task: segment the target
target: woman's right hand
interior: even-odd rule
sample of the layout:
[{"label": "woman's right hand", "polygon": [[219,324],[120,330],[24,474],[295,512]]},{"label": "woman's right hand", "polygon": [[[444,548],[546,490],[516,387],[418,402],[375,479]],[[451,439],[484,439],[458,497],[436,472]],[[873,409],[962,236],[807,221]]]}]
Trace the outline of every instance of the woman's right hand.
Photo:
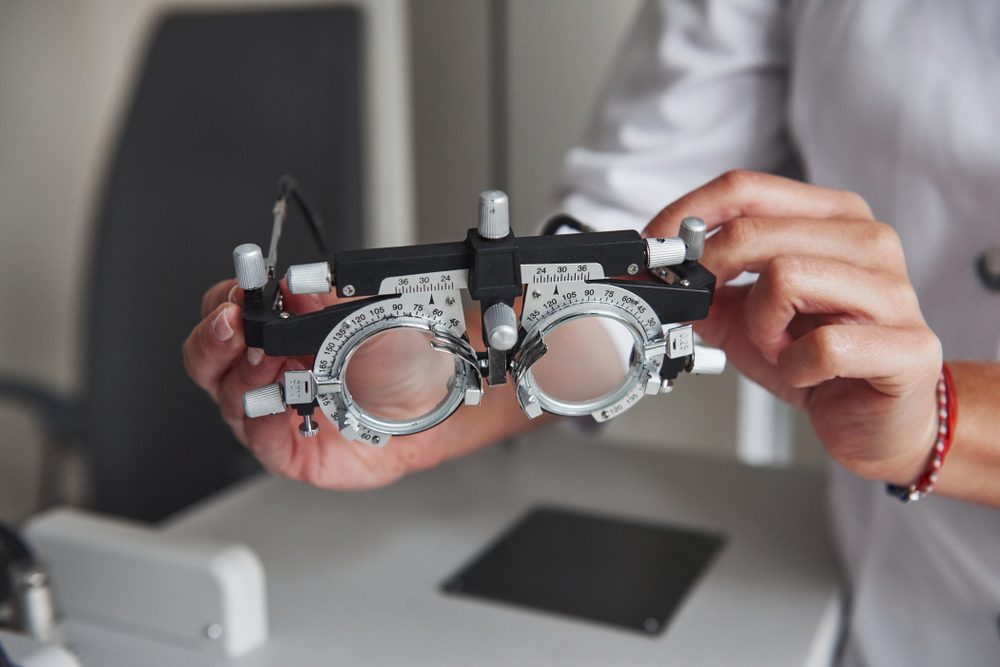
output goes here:
[{"label": "woman's right hand", "polygon": [[[279,381],[286,370],[309,368],[309,358],[267,357],[260,348],[246,348],[242,325],[242,293],[233,279],[218,283],[207,291],[202,300],[201,319],[183,345],[184,365],[190,377],[211,396],[238,439],[272,472],[320,487],[346,489],[374,488],[394,481],[408,472],[427,468],[527,428],[529,421],[517,406],[509,385],[489,388],[479,406],[463,408],[435,428],[408,436],[394,436],[384,448],[345,440],[334,426],[320,418],[320,434],[308,439],[297,430],[301,419],[294,411],[249,420],[243,412],[244,392]],[[442,398],[444,384],[453,373],[451,356],[431,349],[426,338],[417,332],[396,331],[373,339],[358,350],[350,364],[347,380],[356,401],[384,417],[397,418],[424,413]],[[333,296],[293,295],[285,293],[285,307],[293,313],[309,312],[338,302]]]}]

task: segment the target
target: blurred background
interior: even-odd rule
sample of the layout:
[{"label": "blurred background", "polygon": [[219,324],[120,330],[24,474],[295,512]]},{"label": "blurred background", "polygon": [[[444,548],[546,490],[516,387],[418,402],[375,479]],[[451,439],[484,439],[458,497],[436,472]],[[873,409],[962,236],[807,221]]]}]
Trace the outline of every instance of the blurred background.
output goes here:
[{"label": "blurred background", "polygon": [[[163,0],[0,0],[0,268],[0,375],[49,389],[57,396],[78,398],[100,389],[91,384],[93,357],[91,296],[103,220],[116,212],[114,200],[128,180],[116,182],[125,156],[131,161],[125,175],[143,170],[141,149],[123,152],[122,143],[142,129],[128,118],[143,107],[142,77],[155,73],[156,40],[169,16],[314,9],[343,5],[358,8],[362,37],[358,53],[364,205],[358,223],[361,242],[371,245],[456,240],[475,222],[478,192],[499,187],[510,194],[515,232],[528,235],[556,207],[555,188],[563,155],[585,133],[590,113],[640,5],[640,0],[375,0],[351,2],[205,0],[185,3]],[[675,448],[763,463],[819,465],[819,449],[804,425],[727,374],[721,378],[682,377],[674,394],[645,400],[598,435],[609,442]],[[43,483],[45,423],[60,416],[26,409],[23,402],[0,399],[0,519],[18,521],[37,508]],[[187,269],[179,256],[173,272],[131,275],[127,301],[143,307],[121,314],[122,320],[167,318],[157,301]],[[142,427],[145,404],[170,405],[171,397],[155,385],[122,379],[139,408],[120,402],[122,432]],[[212,216],[261,211],[251,238],[231,236],[231,245],[247,240],[266,242],[271,185],[260,186],[260,202],[225,201]],[[69,500],[87,498],[86,446],[65,450]],[[192,296],[188,313],[169,315],[176,331],[185,332],[197,321],[199,302]],[[323,173],[297,174],[309,193],[324,189]],[[181,335],[174,345],[153,353],[179,368]],[[218,255],[215,280],[231,274],[231,259],[224,249]],[[161,198],[150,204],[150,218],[171,211]],[[350,211],[325,210],[320,211],[341,226]],[[133,248],[139,256],[161,251],[155,241]],[[259,78],[260,96],[275,94],[271,79]],[[289,106],[303,101],[295,95],[283,96]],[[748,442],[748,432],[767,442]],[[81,419],[68,408],[64,418]],[[128,436],[141,448],[142,436]],[[196,78],[190,69],[176,75]],[[177,421],[189,417],[178,408]]]}]

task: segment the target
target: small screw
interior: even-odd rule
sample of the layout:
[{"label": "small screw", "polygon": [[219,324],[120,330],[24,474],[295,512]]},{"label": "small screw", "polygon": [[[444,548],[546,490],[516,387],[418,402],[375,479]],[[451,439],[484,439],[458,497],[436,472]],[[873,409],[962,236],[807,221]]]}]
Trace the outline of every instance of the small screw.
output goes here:
[{"label": "small screw", "polygon": [[223,630],[222,625],[215,623],[209,625],[204,629],[204,633],[207,638],[211,640],[217,640],[221,638],[223,634]]},{"label": "small screw", "polygon": [[299,429],[300,433],[305,437],[313,437],[317,435],[319,431],[319,427],[315,423],[312,418],[312,416],[307,414],[308,415],[303,415],[303,422],[300,424]]},{"label": "small screw", "polygon": [[658,631],[659,627],[659,623],[656,619],[652,617],[648,617],[643,624],[644,629],[649,633],[654,633]]},{"label": "small screw", "polygon": [[632,263],[627,267],[627,271],[629,275],[635,275],[638,273],[639,269],[638,265],[636,263]]},{"label": "small screw", "polygon": [[355,295],[355,289],[353,285],[345,285],[342,290],[343,295],[349,297]]},{"label": "small screw", "polygon": [[380,444],[381,440],[379,436],[373,436],[372,439],[373,444],[377,445]]},{"label": "small screw", "polygon": [[536,290],[532,290],[531,296],[534,298],[539,298],[541,297],[541,293],[539,290],[535,289]]},{"label": "small screw", "polygon": [[278,317],[281,319],[287,319],[291,316],[288,312],[282,311],[284,312],[279,313]]},{"label": "small screw", "polygon": [[691,283],[688,279],[681,279],[679,282],[680,285],[684,287],[689,287]]},{"label": "small screw", "polygon": [[447,297],[446,300],[446,304],[449,306],[453,306],[455,303],[455,299],[452,297]]}]

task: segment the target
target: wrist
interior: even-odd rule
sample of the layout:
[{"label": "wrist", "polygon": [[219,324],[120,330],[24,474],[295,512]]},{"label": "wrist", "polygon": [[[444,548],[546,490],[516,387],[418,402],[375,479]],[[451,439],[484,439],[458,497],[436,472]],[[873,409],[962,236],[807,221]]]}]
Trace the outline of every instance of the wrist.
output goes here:
[{"label": "wrist", "polygon": [[944,364],[935,390],[936,402],[935,414],[937,426],[934,436],[934,444],[925,456],[925,461],[919,473],[908,478],[910,481],[901,483],[889,480],[886,487],[888,493],[904,502],[917,500],[932,491],[938,479],[938,475],[954,439],[958,408],[955,393],[954,381],[949,368]]}]

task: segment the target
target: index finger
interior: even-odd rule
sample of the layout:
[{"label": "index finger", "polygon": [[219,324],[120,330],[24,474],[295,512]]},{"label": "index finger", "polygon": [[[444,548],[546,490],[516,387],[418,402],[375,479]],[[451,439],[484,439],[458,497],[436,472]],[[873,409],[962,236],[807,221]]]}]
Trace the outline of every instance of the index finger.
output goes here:
[{"label": "index finger", "polygon": [[647,236],[676,236],[683,218],[694,216],[704,220],[710,230],[730,220],[743,217],[847,219],[860,220],[873,219],[872,211],[862,197],[850,191],[826,188],[774,175],[738,170],[726,173],[671,203],[656,215],[644,231]]},{"label": "index finger", "polygon": [[202,297],[201,314],[202,320],[206,317],[223,303],[230,301],[237,304],[242,303],[242,290],[236,290],[236,280],[233,278],[225,280],[219,281],[207,290]]}]

